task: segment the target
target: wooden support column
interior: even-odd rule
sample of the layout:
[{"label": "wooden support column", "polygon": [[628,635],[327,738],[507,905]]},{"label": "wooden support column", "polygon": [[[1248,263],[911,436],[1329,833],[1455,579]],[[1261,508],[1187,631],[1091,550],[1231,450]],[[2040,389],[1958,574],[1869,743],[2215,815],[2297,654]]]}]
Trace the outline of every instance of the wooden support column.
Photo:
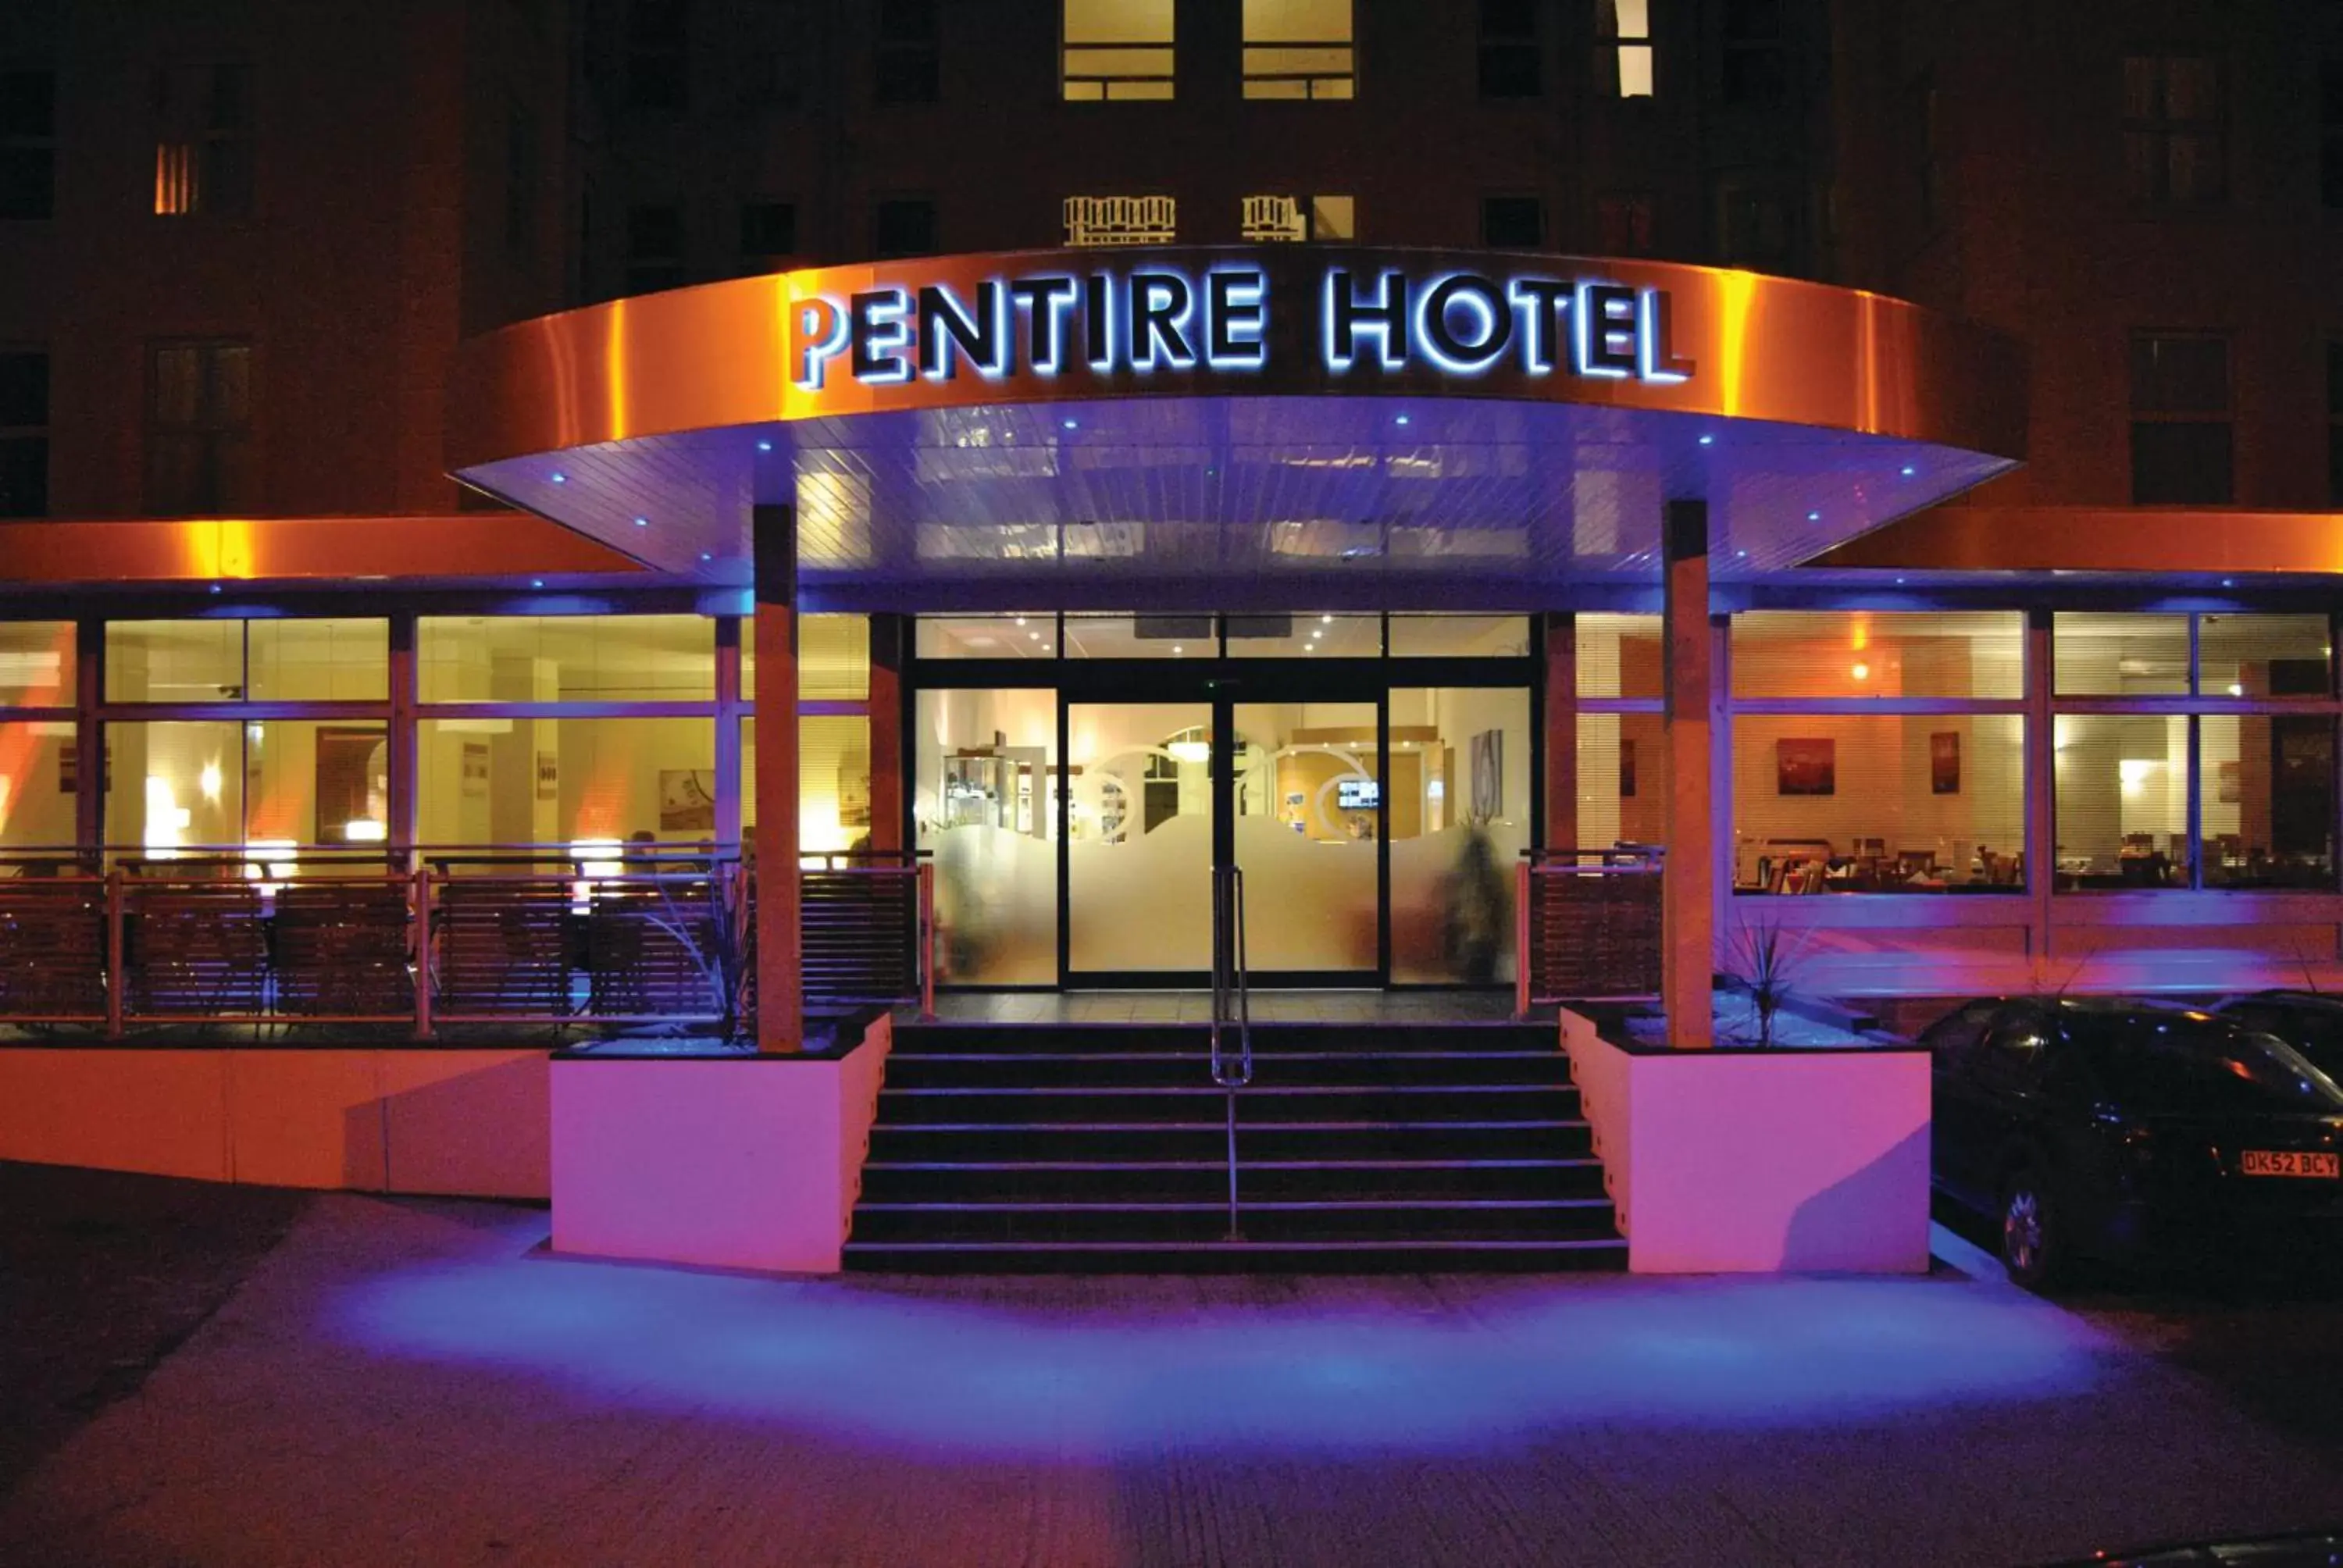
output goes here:
[{"label": "wooden support column", "polygon": [[903,678],[910,624],[909,616],[881,613],[870,617],[869,753],[870,767],[870,821],[869,846],[875,851],[899,851],[906,848],[903,737],[905,730]]},{"label": "wooden support column", "polygon": [[1544,662],[1544,742],[1545,774],[1543,848],[1578,848],[1577,707],[1574,612],[1558,612],[1543,617]]},{"label": "wooden support column", "polygon": [[754,638],[757,659],[759,723],[756,728],[757,822],[756,826],[758,1049],[766,1053],[796,1052],[803,1044],[799,843],[799,650],[795,598],[797,569],[794,508],[759,505],[752,512],[755,573]]},{"label": "wooden support column", "polygon": [[2055,665],[2052,612],[2037,608],[2027,612],[2024,666],[2026,714],[2024,853],[2031,920],[2030,954],[2033,984],[2038,989],[2056,989],[2061,982],[2052,975],[2056,958],[2053,925],[2056,862],[2055,794],[2056,765],[2056,721],[2053,697]]},{"label": "wooden support column", "polygon": [[1712,640],[1709,610],[1708,514],[1704,500],[1666,502],[1664,519],[1664,683],[1667,789],[1663,890],[1663,1003],[1670,1043],[1679,1048],[1706,1048],[1714,1044],[1713,1013],[1715,845],[1711,742]]}]

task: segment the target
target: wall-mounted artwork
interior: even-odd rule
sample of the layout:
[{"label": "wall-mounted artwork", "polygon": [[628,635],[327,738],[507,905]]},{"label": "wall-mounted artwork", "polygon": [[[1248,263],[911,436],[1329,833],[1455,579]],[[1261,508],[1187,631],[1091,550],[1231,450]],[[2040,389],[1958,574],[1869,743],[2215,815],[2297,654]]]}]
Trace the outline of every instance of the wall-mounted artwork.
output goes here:
[{"label": "wall-mounted artwork", "polygon": [[1834,796],[1835,792],[1835,741],[1828,738],[1783,739],[1776,741],[1778,796]]},{"label": "wall-mounted artwork", "polygon": [[1619,779],[1618,793],[1623,799],[1635,798],[1637,791],[1635,741],[1632,739],[1622,739],[1619,743]]},{"label": "wall-mounted artwork", "polygon": [[539,750],[535,753],[535,799],[541,801],[550,801],[558,798],[558,752]]},{"label": "wall-mounted artwork", "polygon": [[1472,813],[1479,820],[1493,820],[1503,815],[1503,730],[1493,729],[1473,734],[1470,742]]},{"label": "wall-mounted artwork", "polygon": [[1961,788],[1961,766],[1960,736],[1957,731],[1931,732],[1929,739],[1932,795],[1959,795]]},{"label": "wall-mounted artwork", "polygon": [[715,779],[711,770],[680,769],[659,772],[659,829],[663,831],[711,833],[715,826]]},{"label": "wall-mounted artwork", "polygon": [[482,797],[488,793],[490,773],[490,748],[487,742],[468,740],[462,743],[460,764],[461,793],[467,797]]},{"label": "wall-mounted artwork", "polygon": [[2242,775],[2242,762],[2237,759],[2219,761],[2217,769],[2217,802],[2223,804],[2241,804],[2243,798]]}]

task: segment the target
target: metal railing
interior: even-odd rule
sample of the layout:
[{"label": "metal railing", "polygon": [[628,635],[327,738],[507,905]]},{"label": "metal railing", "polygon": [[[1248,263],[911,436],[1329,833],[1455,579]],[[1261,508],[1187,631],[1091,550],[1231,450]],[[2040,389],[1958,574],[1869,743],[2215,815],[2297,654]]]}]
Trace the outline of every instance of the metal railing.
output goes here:
[{"label": "metal railing", "polygon": [[[1246,947],[1244,880],[1242,869],[1232,865],[1213,869],[1212,1009],[1210,1033],[1210,1070],[1215,1082],[1224,1091],[1226,1105],[1228,1191],[1228,1241],[1241,1240],[1236,1133],[1238,1091],[1250,1084],[1253,1071]],[[1228,1048],[1232,1034],[1236,1047]]]},{"label": "metal railing", "polygon": [[1661,879],[1662,851],[1656,846],[1592,850],[1560,849],[1525,850],[1516,871],[1516,1012],[1525,1015],[1534,1005],[1570,1000],[1625,1000],[1654,997],[1660,990],[1662,953]]},{"label": "metal railing", "polygon": [[[406,1025],[423,1041],[449,1026],[687,1023],[736,1032],[754,1019],[754,868],[725,847],[601,844],[416,849],[279,846],[208,849],[29,849],[0,853],[0,1024],[100,1028],[114,1037],[135,1026],[193,1023]],[[806,1000],[815,1004],[917,1001],[932,1014],[935,930],[931,865],[913,855],[806,856],[799,870]]]}]

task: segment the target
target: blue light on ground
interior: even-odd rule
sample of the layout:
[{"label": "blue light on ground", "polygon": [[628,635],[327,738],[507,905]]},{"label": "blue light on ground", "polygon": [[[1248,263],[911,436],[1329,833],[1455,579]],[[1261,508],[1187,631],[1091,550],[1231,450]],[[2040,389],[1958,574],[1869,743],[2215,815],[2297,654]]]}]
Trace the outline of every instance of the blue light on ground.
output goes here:
[{"label": "blue light on ground", "polygon": [[1929,1407],[2026,1402],[2069,1394],[2095,1382],[2098,1347],[2086,1328],[2016,1293],[1954,1280],[1297,1282],[1273,1304],[1215,1281],[957,1282],[929,1285],[744,1278],[537,1259],[411,1271],[373,1280],[342,1299],[335,1326],[370,1353],[451,1362],[549,1382],[575,1400],[809,1427],[904,1447],[1046,1455],[1074,1433],[1108,1449],[1154,1451],[1166,1444],[1304,1451],[1446,1450],[1592,1425],[1750,1429],[1883,1419]]}]

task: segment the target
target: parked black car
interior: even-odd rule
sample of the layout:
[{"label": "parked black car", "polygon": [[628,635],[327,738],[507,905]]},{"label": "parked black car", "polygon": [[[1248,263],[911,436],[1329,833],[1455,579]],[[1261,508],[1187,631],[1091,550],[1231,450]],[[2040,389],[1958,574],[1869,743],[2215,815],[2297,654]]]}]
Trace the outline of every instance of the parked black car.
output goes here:
[{"label": "parked black car", "polygon": [[2288,1043],[2339,1083],[2343,1083],[2343,998],[2308,991],[2271,990],[2227,1001],[2215,1010],[2221,1016],[2246,1028],[2274,1035]]},{"label": "parked black car", "polygon": [[1966,1002],[1924,1032],[1934,1066],[1932,1173],[1936,1188],[1955,1201],[2000,1221],[2002,1256],[2013,1279],[2034,1289],[2047,1286],[2077,1258],[2135,1262],[2185,1254],[2209,1257],[2308,1231],[2343,1231],[2343,1089],[2283,1040],[2207,1013],[2113,1000],[1998,998]]}]

